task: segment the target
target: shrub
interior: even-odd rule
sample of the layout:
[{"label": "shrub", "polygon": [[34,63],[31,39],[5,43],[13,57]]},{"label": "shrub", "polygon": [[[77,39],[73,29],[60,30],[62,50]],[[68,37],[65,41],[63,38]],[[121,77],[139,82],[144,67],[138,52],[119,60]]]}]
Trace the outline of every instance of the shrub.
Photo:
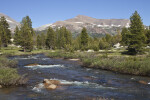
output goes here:
[{"label": "shrub", "polygon": [[0,56],[0,85],[2,85],[4,87],[12,86],[17,85],[22,85],[26,84],[27,81],[28,80],[23,77],[25,76],[20,76],[17,72],[17,71],[18,70],[13,68],[17,66],[17,61],[13,60],[10,60],[3,56]]}]

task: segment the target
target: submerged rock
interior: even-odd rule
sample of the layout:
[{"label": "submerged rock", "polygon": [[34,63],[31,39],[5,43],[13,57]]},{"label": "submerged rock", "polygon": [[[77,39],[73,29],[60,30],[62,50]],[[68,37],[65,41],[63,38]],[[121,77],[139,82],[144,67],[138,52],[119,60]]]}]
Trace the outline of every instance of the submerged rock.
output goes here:
[{"label": "submerged rock", "polygon": [[148,82],[141,80],[137,82],[139,82],[139,83],[147,85],[148,83]]},{"label": "submerged rock", "polygon": [[0,85],[0,88],[2,88],[2,85]]},{"label": "submerged rock", "polygon": [[40,64],[34,63],[32,64],[25,65],[28,66],[36,66]]},{"label": "submerged rock", "polygon": [[43,82],[45,84],[51,84],[51,83],[49,79],[44,79]]}]

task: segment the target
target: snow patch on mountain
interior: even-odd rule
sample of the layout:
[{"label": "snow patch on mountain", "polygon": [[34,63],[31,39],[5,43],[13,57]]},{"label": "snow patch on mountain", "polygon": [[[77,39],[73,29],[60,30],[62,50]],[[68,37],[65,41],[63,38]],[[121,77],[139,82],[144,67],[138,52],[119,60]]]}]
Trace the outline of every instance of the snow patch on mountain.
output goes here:
[{"label": "snow patch on mountain", "polygon": [[83,24],[83,22],[82,22],[76,22],[74,23]]},{"label": "snow patch on mountain", "polygon": [[11,23],[15,23],[12,21],[7,19],[5,20],[9,23],[10,22]]},{"label": "snow patch on mountain", "polygon": [[47,29],[49,27],[54,26],[56,26],[51,24],[47,24],[42,26],[34,29],[37,31],[41,31]]}]

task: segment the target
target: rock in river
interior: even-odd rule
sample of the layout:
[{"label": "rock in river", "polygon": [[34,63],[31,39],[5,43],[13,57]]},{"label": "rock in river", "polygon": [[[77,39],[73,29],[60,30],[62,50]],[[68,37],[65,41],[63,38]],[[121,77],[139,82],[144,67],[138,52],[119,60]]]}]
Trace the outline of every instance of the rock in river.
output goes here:
[{"label": "rock in river", "polygon": [[60,85],[61,84],[59,80],[55,80],[45,79],[44,78],[43,83],[48,84]]},{"label": "rock in river", "polygon": [[141,80],[137,82],[139,82],[139,83],[147,85],[148,83],[148,82]]},{"label": "rock in river", "polygon": [[50,89],[55,89],[59,86],[57,85],[61,85],[60,81],[56,80],[45,79],[43,80],[44,86],[45,88]]}]

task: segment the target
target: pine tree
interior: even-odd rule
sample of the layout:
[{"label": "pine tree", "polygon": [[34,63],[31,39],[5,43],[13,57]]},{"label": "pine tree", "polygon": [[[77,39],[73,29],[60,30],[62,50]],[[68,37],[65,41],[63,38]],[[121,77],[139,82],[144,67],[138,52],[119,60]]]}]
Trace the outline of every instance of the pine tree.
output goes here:
[{"label": "pine tree", "polygon": [[74,49],[74,50],[78,50],[81,49],[81,39],[79,34],[73,41],[72,45]]},{"label": "pine tree", "polygon": [[72,35],[70,31],[65,28],[64,27],[65,34],[64,32],[65,42],[66,45],[71,45],[72,39]]},{"label": "pine tree", "polygon": [[1,25],[0,27],[0,31],[2,44],[3,47],[7,47],[8,43],[8,38],[5,30]]},{"label": "pine tree", "polygon": [[2,45],[5,47],[9,46],[7,45],[11,43],[10,38],[11,40],[11,31],[9,30],[9,26],[8,22],[7,22],[5,17],[3,15],[0,19],[0,32],[2,40]]},{"label": "pine tree", "polygon": [[99,44],[99,49],[103,49],[101,50],[105,49],[109,49],[110,48],[110,44],[108,42],[107,43],[105,39],[100,39]]},{"label": "pine tree", "polygon": [[67,47],[70,47],[72,43],[72,35],[70,31],[65,28],[67,27],[61,27],[61,28],[56,30],[56,44],[58,49],[67,49]]},{"label": "pine tree", "polygon": [[149,47],[150,45],[150,29],[147,29],[145,30],[146,32],[147,41],[146,42]]},{"label": "pine tree", "polygon": [[112,40],[112,36],[110,34],[106,34],[105,38],[106,42],[108,42],[110,44]]},{"label": "pine tree", "polygon": [[57,49],[61,49],[61,34],[60,29],[56,29],[56,43]]},{"label": "pine tree", "polygon": [[80,39],[81,37],[81,48],[85,50],[86,47],[87,49],[88,45],[88,38],[89,38],[88,34],[86,30],[86,28],[83,28],[81,32]]},{"label": "pine tree", "polygon": [[20,37],[21,39],[20,35],[20,31],[17,25],[14,32],[14,41],[15,45],[19,45],[20,41]]},{"label": "pine tree", "polygon": [[71,47],[72,43],[72,36],[71,32],[64,27],[64,39],[65,37],[64,41],[65,39],[64,43],[65,41],[64,46],[65,50],[70,51],[71,48],[72,50],[72,45]]},{"label": "pine tree", "polygon": [[1,34],[0,36],[0,50],[1,48],[2,43],[1,38]]},{"label": "pine tree", "polygon": [[116,35],[114,37],[115,41],[114,41],[113,45],[117,43],[120,43],[122,39],[122,36],[120,30],[118,30]]},{"label": "pine tree", "polygon": [[28,27],[32,30],[33,30],[32,26],[32,22],[29,16],[26,16],[25,19],[27,21]]},{"label": "pine tree", "polygon": [[127,38],[129,41],[128,52],[132,54],[136,54],[142,52],[143,47],[145,43],[146,39],[144,32],[144,28],[143,23],[140,16],[136,10],[130,18],[130,22],[131,22],[129,30],[130,32],[129,37]]},{"label": "pine tree", "polygon": [[66,40],[65,37],[65,27],[61,27],[59,31],[60,37],[60,46],[63,50],[65,47]]},{"label": "pine tree", "polygon": [[38,35],[37,38],[37,48],[40,49],[42,48],[42,43],[40,35]]},{"label": "pine tree", "polygon": [[43,50],[45,47],[45,45],[46,37],[44,33],[41,33],[41,37],[40,35],[41,39],[41,46]]},{"label": "pine tree", "polygon": [[122,37],[121,44],[124,46],[128,46],[129,44],[129,39],[128,41],[129,35],[129,30],[128,29],[124,27],[123,29],[122,27],[122,32],[121,33]]},{"label": "pine tree", "polygon": [[20,40],[19,45],[21,45],[24,50],[25,53],[27,51],[25,50],[30,50],[30,52],[33,48],[33,37],[32,30],[34,30],[30,28],[32,27],[30,27],[28,22],[27,19],[29,17],[24,17],[21,23],[20,36]]},{"label": "pine tree", "polygon": [[56,34],[54,30],[50,27],[49,27],[47,31],[46,44],[46,45],[48,49],[55,49],[56,45]]}]

